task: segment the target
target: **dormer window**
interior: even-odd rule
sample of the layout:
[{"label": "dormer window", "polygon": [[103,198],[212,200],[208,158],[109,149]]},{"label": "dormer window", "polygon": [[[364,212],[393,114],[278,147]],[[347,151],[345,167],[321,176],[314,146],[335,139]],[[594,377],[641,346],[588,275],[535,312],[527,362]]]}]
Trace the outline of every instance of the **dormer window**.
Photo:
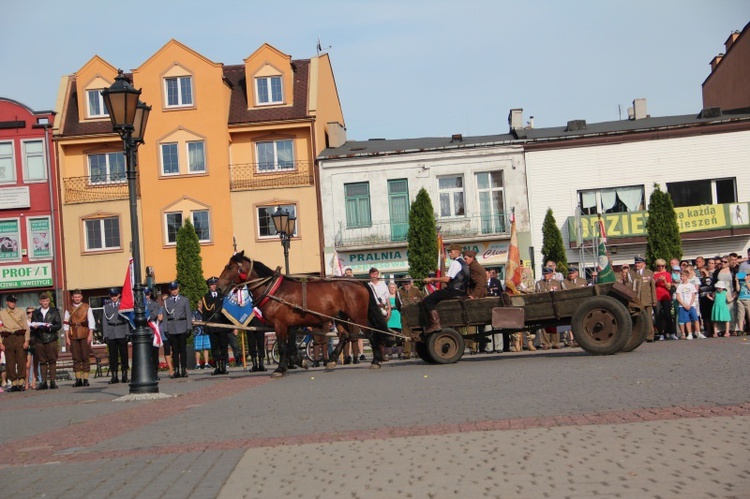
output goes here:
[{"label": "dormer window", "polygon": [[108,117],[109,114],[101,94],[101,89],[94,90],[87,90],[88,116],[92,118]]},{"label": "dormer window", "polygon": [[269,77],[260,77],[255,79],[256,87],[257,104],[261,105],[278,104],[283,103],[282,80],[281,76],[273,76]]},{"label": "dormer window", "polygon": [[182,76],[180,77],[169,77],[164,79],[167,107],[180,107],[193,106],[192,78],[189,76]]}]

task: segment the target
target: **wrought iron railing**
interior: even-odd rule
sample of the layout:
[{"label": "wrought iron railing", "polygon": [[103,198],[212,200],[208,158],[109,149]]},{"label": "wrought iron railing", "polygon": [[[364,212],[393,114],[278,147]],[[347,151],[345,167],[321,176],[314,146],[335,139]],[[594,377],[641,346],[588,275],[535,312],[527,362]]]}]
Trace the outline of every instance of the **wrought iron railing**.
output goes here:
[{"label": "wrought iron railing", "polygon": [[[126,180],[111,182],[100,182],[98,177],[85,176],[83,177],[73,177],[63,178],[64,198],[65,204],[71,204],[93,202],[99,202],[123,199],[128,199],[128,185]],[[141,194],[138,189],[137,195]]]},{"label": "wrought iron railing", "polygon": [[230,190],[245,190],[284,187],[307,186],[314,186],[314,177],[311,161],[294,161],[285,166],[274,169],[261,169],[267,165],[255,163],[230,164]]},{"label": "wrought iron railing", "polygon": [[[364,247],[372,245],[382,245],[406,242],[409,224],[394,224],[389,221],[374,221],[366,227],[347,228],[345,222],[340,223],[334,238],[336,248],[359,247]],[[500,234],[505,236],[510,228],[504,213],[499,212],[490,216],[476,215],[453,218],[444,218],[435,220],[444,240],[449,239],[472,238]]]}]

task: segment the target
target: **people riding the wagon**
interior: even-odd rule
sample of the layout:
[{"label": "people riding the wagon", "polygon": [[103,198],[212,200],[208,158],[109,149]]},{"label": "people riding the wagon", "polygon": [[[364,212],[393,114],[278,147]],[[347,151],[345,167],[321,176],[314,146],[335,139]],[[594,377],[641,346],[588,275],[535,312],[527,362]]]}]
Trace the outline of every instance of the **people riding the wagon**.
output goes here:
[{"label": "people riding the wagon", "polygon": [[[537,293],[558,291],[566,289],[563,282],[554,278],[556,271],[553,267],[544,267],[542,273],[544,277],[535,284],[535,291]],[[543,349],[546,350],[550,348],[557,349],[561,348],[559,334],[556,325],[542,328],[541,344]]]},{"label": "people riding the wagon", "polygon": [[[483,266],[476,260],[477,251],[469,249],[465,249],[462,253],[464,261],[469,265],[470,277],[467,289],[467,295],[470,299],[485,298],[487,293],[487,273]],[[481,337],[478,342],[472,341],[466,341],[472,355],[478,352],[487,353],[487,345],[491,342],[487,337]],[[476,327],[477,332],[480,332],[480,327]],[[481,326],[481,332],[485,328]]]},{"label": "people riding the wagon", "polygon": [[431,333],[441,330],[440,317],[436,309],[438,303],[446,299],[460,297],[465,297],[470,277],[470,271],[469,266],[461,256],[462,250],[461,245],[453,243],[448,248],[448,256],[453,260],[445,276],[437,277],[428,277],[423,280],[424,284],[429,284],[437,282],[448,284],[445,288],[436,291],[428,295],[423,301],[430,320],[430,325],[424,333]]}]

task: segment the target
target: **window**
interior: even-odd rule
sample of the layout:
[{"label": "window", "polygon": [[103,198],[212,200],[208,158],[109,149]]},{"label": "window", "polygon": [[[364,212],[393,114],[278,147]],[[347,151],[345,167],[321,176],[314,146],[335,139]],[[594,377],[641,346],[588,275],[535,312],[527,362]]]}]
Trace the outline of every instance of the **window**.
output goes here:
[{"label": "window", "polygon": [[489,234],[505,232],[504,191],[502,171],[496,172],[484,172],[476,174],[478,196],[480,212],[481,234]]},{"label": "window", "polygon": [[400,241],[404,241],[407,239],[409,224],[409,216],[410,206],[408,194],[408,184],[406,179],[395,179],[393,180],[388,180],[388,194],[391,234],[391,241],[395,242]]},{"label": "window", "polygon": [[175,175],[179,174],[178,143],[165,143],[161,144],[162,168],[162,175]]},{"label": "window", "polygon": [[206,171],[205,153],[204,142],[202,141],[187,142],[188,160],[188,169],[189,173],[202,173]]},{"label": "window", "polygon": [[121,151],[116,153],[94,154],[88,155],[89,167],[90,184],[104,184],[124,182],[126,178],[125,167],[125,157]]},{"label": "window", "polygon": [[14,151],[13,142],[0,142],[0,182],[4,183],[9,182],[15,182],[16,178],[15,171]]},{"label": "window", "polygon": [[191,211],[192,222],[200,242],[209,242],[211,239],[210,231],[209,214],[208,210]]},{"label": "window", "polygon": [[44,145],[42,140],[28,140],[22,142],[24,165],[24,180],[32,182],[35,181],[43,181],[47,180],[45,153]]},{"label": "window", "polygon": [[257,102],[259,104],[274,104],[283,102],[282,87],[281,76],[275,76],[273,77],[268,77],[256,78]]},{"label": "window", "polygon": [[171,213],[165,213],[166,228],[167,240],[167,244],[176,244],[177,233],[182,226],[183,220],[183,216],[182,212],[175,212]]},{"label": "window", "polygon": [[579,191],[579,201],[583,215],[588,215],[610,213],[619,213],[641,211],[645,210],[644,199],[644,189],[643,185]]},{"label": "window", "polygon": [[451,177],[443,177],[438,179],[438,187],[440,207],[440,217],[455,217],[465,215],[464,204],[463,176],[453,176]]},{"label": "window", "polygon": [[681,182],[667,183],[667,190],[672,200],[675,207],[695,206],[707,204],[718,204],[733,203],[737,201],[736,192],[736,178],[729,178],[727,179],[701,180]]},{"label": "window", "polygon": [[368,182],[344,184],[345,194],[345,206],[346,212],[347,228],[353,228],[370,227],[372,224],[371,218],[369,186]]},{"label": "window", "polygon": [[263,172],[285,170],[290,170],[294,168],[294,163],[293,140],[277,140],[279,141],[261,142],[257,142],[258,171]]},{"label": "window", "polygon": [[[278,237],[271,217],[279,205],[275,205],[271,206],[262,206],[257,208],[259,235],[258,233],[259,238],[263,238]],[[292,216],[297,216],[296,207],[293,203],[286,205],[280,205],[280,209],[285,209]],[[295,226],[295,232],[293,236],[297,236],[297,228],[299,225],[298,222]]]},{"label": "window", "polygon": [[177,107],[192,106],[193,104],[192,89],[192,78],[189,76],[183,76],[181,77],[165,78],[165,88],[167,100],[167,107]]},{"label": "window", "polygon": [[119,217],[112,217],[84,220],[85,232],[85,251],[99,251],[104,250],[119,249],[121,244],[120,237],[120,228]]},{"label": "window", "polygon": [[101,89],[95,90],[87,90],[88,116],[93,118],[104,117],[109,116],[109,114],[102,96],[101,93]]}]

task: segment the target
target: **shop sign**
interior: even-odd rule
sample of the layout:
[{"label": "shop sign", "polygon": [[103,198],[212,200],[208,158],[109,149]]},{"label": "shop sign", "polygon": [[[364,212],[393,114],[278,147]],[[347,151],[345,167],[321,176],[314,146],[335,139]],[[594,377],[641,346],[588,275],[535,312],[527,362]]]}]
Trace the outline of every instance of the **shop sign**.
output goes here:
[{"label": "shop sign", "polygon": [[28,186],[24,186],[20,187],[8,187],[0,188],[0,209],[13,209],[30,208],[30,190]]},{"label": "shop sign", "polygon": [[0,266],[0,289],[9,289],[39,287],[48,287],[53,285],[52,272],[51,263],[41,263],[39,264],[17,265],[8,265]]}]

